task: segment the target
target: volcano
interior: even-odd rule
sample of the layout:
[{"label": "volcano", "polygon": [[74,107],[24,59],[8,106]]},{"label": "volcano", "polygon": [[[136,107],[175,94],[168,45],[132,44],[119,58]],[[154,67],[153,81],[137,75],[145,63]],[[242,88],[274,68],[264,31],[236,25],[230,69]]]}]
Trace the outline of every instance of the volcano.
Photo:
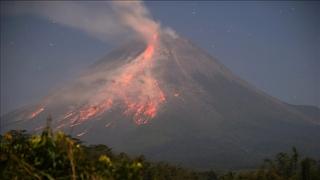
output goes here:
[{"label": "volcano", "polygon": [[56,130],[62,130],[73,135],[88,143],[99,143],[106,144],[117,151],[123,151],[133,155],[142,154],[151,159],[172,162],[188,167],[203,169],[212,168],[239,168],[252,167],[263,159],[281,151],[286,151],[294,146],[304,154],[320,158],[320,125],[319,108],[312,107],[312,115],[299,106],[290,105],[266,94],[235,75],[223,65],[211,56],[185,38],[164,31],[153,35],[148,43],[138,40],[134,40],[113,50],[105,57],[88,68],[79,78],[48,95],[38,104],[19,109],[2,117],[2,130],[18,129],[26,129],[30,131],[37,131],[42,129],[49,114],[53,117],[52,127]]}]

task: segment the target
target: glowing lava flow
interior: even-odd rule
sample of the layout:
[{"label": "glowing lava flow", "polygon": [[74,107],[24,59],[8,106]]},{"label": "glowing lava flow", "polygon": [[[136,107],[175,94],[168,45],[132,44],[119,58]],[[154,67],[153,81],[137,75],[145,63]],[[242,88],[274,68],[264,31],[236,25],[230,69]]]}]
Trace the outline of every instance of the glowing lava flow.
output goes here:
[{"label": "glowing lava flow", "polygon": [[71,127],[82,123],[90,119],[96,118],[111,109],[116,104],[124,108],[123,113],[127,116],[131,116],[136,124],[141,125],[146,123],[157,115],[160,105],[167,100],[156,79],[152,76],[152,71],[155,49],[157,45],[157,35],[156,33],[148,44],[145,50],[136,58],[127,64],[117,69],[112,72],[112,81],[103,86],[97,93],[92,95],[87,101],[87,103],[82,106],[72,110],[66,113],[60,122],[67,124]]},{"label": "glowing lava flow", "polygon": [[31,119],[33,119],[34,118],[42,112],[44,111],[44,108],[42,107],[33,112],[31,114],[29,117]]},{"label": "glowing lava flow", "polygon": [[134,122],[139,125],[147,123],[151,119],[155,117],[160,105],[166,100],[163,92],[160,88],[157,81],[153,77],[150,69],[153,63],[152,60],[157,42],[157,35],[155,34],[143,53],[119,71],[116,75],[112,84],[108,84],[103,88],[102,92],[91,99],[92,103],[79,111],[77,121],[84,121],[102,114],[112,107],[113,102],[119,101],[125,106],[124,115],[132,115]]}]

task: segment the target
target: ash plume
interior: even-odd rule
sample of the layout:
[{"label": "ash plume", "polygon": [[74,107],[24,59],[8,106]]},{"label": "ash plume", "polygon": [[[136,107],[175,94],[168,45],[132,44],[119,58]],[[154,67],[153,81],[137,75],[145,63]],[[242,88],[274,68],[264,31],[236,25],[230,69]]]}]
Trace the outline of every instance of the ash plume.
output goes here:
[{"label": "ash plume", "polygon": [[150,40],[154,32],[160,27],[159,23],[153,20],[143,3],[139,1],[121,1],[123,2],[115,1],[107,2],[103,1],[99,2],[64,1],[52,1],[41,2],[37,1],[31,2],[22,2],[5,2],[3,9],[4,13],[16,15],[31,14],[46,18],[54,22],[73,28],[81,30],[103,41],[114,40],[122,37],[137,36],[142,38],[146,41]]}]

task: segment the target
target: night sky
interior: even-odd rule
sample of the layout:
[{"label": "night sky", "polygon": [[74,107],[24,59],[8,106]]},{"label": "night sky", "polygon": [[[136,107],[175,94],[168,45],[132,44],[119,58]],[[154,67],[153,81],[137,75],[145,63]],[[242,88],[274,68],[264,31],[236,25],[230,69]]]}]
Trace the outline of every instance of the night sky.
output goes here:
[{"label": "night sky", "polygon": [[[178,34],[191,40],[198,46],[203,48],[239,76],[255,86],[271,95],[289,103],[298,104],[316,105],[320,107],[320,76],[319,72],[320,64],[320,2],[275,2],[240,2],[223,1],[209,2],[179,2],[153,1],[144,3],[156,21],[160,22],[162,26],[172,27]],[[12,15],[5,13],[7,6],[1,1],[1,114],[5,113],[28,104],[36,102],[60,85],[77,76],[83,69],[106,55],[109,50],[122,42],[102,41],[78,29],[69,27],[36,15]]]}]

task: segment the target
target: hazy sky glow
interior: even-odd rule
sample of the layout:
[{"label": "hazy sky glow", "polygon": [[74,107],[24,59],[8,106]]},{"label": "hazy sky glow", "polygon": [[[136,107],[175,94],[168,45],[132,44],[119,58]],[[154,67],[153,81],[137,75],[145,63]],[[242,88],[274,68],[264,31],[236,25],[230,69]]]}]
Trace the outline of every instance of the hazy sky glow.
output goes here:
[{"label": "hazy sky glow", "polygon": [[[190,39],[196,44],[206,50],[229,68],[236,74],[269,94],[289,103],[298,104],[310,104],[320,106],[320,84],[319,75],[320,61],[320,24],[318,18],[320,14],[320,2],[242,2],[221,1],[213,2],[153,2],[144,3],[156,21],[175,30],[179,34]],[[56,21],[44,18],[39,15],[26,14],[22,15],[8,15],[5,3],[1,2],[1,114],[38,100],[56,87],[78,75],[81,70],[103,57],[113,47],[125,41],[127,37],[102,40],[83,31],[63,25]],[[91,8],[102,8],[95,4],[90,4]],[[124,25],[122,28],[129,28]]]}]

